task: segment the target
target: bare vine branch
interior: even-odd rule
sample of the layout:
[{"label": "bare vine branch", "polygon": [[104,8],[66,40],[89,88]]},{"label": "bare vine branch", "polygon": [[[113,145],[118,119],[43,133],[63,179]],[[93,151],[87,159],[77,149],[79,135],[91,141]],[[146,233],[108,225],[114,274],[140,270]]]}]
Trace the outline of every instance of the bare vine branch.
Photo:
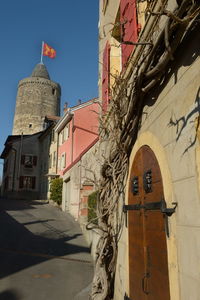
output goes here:
[{"label": "bare vine branch", "polygon": [[112,100],[108,111],[101,117],[101,128],[100,139],[101,143],[106,143],[106,149],[101,170],[101,175],[98,187],[99,191],[99,197],[97,214],[98,224],[100,230],[100,239],[97,248],[97,254],[95,272],[90,300],[112,300],[114,293],[114,284],[116,264],[118,245],[118,241],[123,228],[124,218],[122,210],[122,206],[124,202],[125,188],[129,164],[129,157],[141,125],[145,96],[152,91],[153,87],[159,86],[163,78],[168,67],[184,37],[190,25],[200,14],[200,5],[199,1],[183,0],[173,12],[165,9],[164,4],[160,11],[156,12],[152,11],[151,6],[152,1],[149,1],[148,11],[153,16],[161,17],[165,14],[168,18],[163,29],[156,38],[152,34],[144,41],[138,41],[137,43],[123,42],[128,45],[139,45],[144,46],[138,55],[139,57],[135,64],[134,57],[128,62],[134,62],[134,68],[131,76],[118,75],[115,79],[115,84],[112,90]]}]

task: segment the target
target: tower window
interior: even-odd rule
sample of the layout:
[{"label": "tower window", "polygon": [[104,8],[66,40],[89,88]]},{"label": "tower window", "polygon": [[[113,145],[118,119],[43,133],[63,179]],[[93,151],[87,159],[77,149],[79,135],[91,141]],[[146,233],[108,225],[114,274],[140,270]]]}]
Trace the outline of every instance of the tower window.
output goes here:
[{"label": "tower window", "polygon": [[30,122],[29,127],[30,128],[32,128],[32,124]]},{"label": "tower window", "polygon": [[56,93],[56,89],[54,88],[52,88],[52,94],[55,95]]}]

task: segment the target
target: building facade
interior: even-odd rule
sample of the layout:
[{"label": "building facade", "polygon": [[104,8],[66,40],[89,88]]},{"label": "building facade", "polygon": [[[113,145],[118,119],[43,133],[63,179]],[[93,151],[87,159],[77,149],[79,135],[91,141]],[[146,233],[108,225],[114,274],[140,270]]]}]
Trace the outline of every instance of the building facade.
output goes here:
[{"label": "building facade", "polygon": [[[128,163],[125,197],[118,204],[117,214],[123,217],[122,229],[117,247],[114,283],[110,289],[103,284],[104,277],[98,274],[98,282],[102,282],[102,289],[96,292],[95,285],[92,294],[93,299],[99,299],[101,293],[104,300],[108,294],[114,300],[129,299],[155,299],[176,300],[199,299],[200,291],[199,261],[200,245],[200,225],[199,221],[200,205],[199,198],[200,194],[199,175],[199,112],[199,81],[200,77],[199,40],[199,3],[195,1],[158,1],[109,0],[100,2],[99,34],[100,38],[99,51],[100,70],[99,85],[99,94],[102,101],[103,113],[108,121],[107,125],[115,121],[108,119],[116,107],[114,103],[121,100],[122,122],[117,124],[123,129],[119,139],[124,146],[123,150],[127,151]],[[100,268],[103,274],[102,264]]]},{"label": "building facade", "polygon": [[28,135],[8,136],[6,141],[4,150],[1,155],[1,158],[4,159],[3,180],[2,188],[3,196],[5,197],[17,199],[39,199],[40,191],[39,176],[40,178],[40,147],[38,138],[41,133],[37,133],[32,135]]},{"label": "building facade", "polygon": [[81,157],[95,145],[98,140],[98,132],[99,104],[96,98],[68,109],[55,127],[55,134],[57,134],[58,140],[58,159],[57,172],[63,179],[63,190],[62,209],[65,211],[69,211],[77,220],[79,217],[80,193],[82,176],[81,171]]},{"label": "building facade", "polygon": [[57,140],[54,131],[54,126],[55,128],[57,122],[59,121],[60,117],[56,116],[46,116],[45,119],[45,125],[46,129],[41,133],[39,137],[40,151],[40,199],[50,199],[50,190],[51,180],[57,177],[58,177],[57,172],[56,166],[57,164]]}]

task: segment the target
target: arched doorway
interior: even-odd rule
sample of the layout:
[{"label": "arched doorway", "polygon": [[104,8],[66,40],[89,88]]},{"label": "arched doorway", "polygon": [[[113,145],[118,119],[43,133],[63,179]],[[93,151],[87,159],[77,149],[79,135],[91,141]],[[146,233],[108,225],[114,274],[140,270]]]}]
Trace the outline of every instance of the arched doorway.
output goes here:
[{"label": "arched doorway", "polygon": [[169,283],[166,237],[168,233],[167,221],[168,217],[165,211],[165,205],[162,180],[160,169],[156,158],[153,152],[149,147],[145,145],[140,148],[136,154],[131,169],[129,187],[129,202],[126,208],[128,212],[129,250],[129,273],[130,299],[145,300],[170,300]]}]

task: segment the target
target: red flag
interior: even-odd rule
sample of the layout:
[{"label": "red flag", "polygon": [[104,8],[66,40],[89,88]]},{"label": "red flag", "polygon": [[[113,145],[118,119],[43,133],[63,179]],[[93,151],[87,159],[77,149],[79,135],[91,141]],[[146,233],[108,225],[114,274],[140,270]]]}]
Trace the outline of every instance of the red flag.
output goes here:
[{"label": "red flag", "polygon": [[43,55],[46,56],[50,57],[51,58],[55,58],[56,54],[56,51],[46,43],[44,43],[43,48]]}]

